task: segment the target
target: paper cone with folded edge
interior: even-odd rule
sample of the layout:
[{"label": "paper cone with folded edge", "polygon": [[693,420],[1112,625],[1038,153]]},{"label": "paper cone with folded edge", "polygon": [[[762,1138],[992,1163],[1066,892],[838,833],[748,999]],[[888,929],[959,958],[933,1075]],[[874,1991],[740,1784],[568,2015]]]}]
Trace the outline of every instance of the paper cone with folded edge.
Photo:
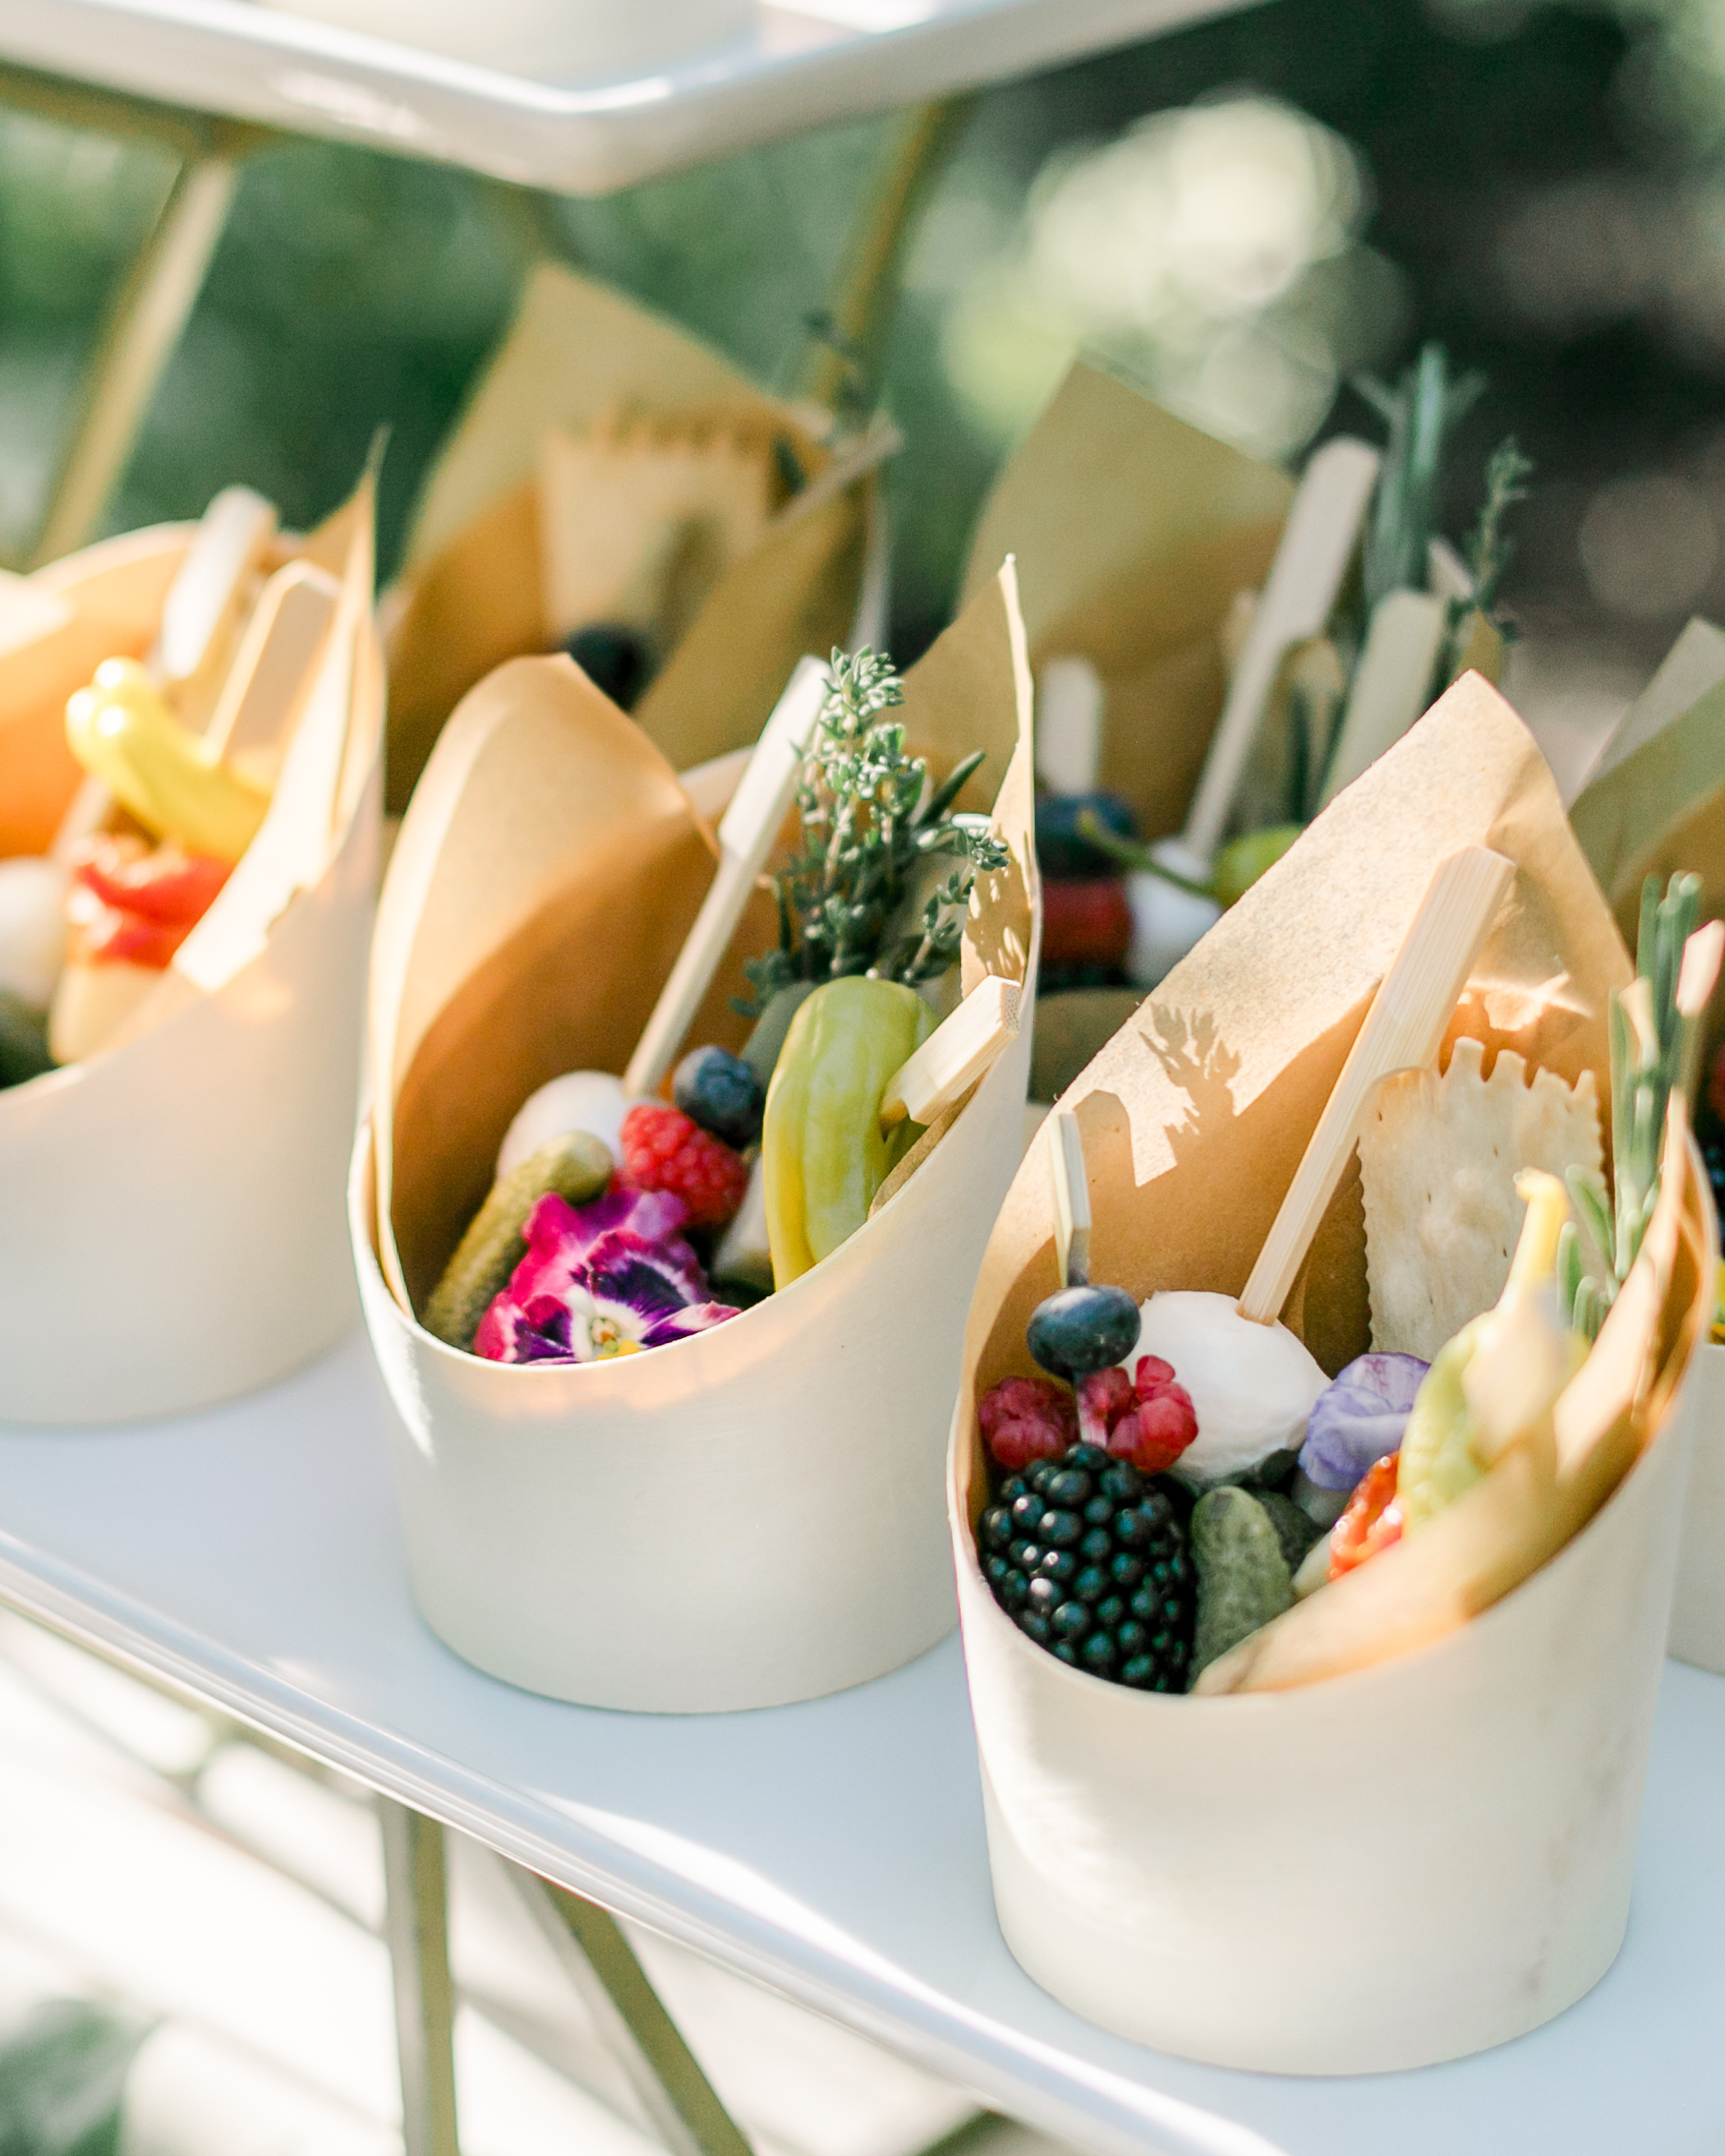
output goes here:
[{"label": "paper cone with folded edge", "polygon": [[[588,1704],[655,1712],[727,1711],[819,1696],[882,1674],[932,1645],[953,1624],[950,1563],[940,1516],[941,1465],[971,1280],[1019,1149],[1030,1037],[1024,1024],[911,1176],[844,1245],[780,1293],[708,1332],[636,1356],[583,1364],[499,1365],[457,1353],[424,1332],[385,1280],[388,1268],[418,1307],[489,1184],[498,1143],[521,1100],[547,1077],[572,1068],[622,1070],[713,872],[709,828],[662,757],[566,660],[517,661],[475,690],[444,732],[404,823],[382,903],[373,977],[373,1060],[381,1098],[354,1160],[352,1225],[368,1328],[401,1419],[393,1451],[416,1595],[433,1628],[470,1661],[526,1688]],[[947,769],[975,747],[988,752],[962,805],[992,813],[1014,860],[980,884],[963,947],[967,985],[993,972],[1033,988],[1040,917],[1032,845],[1029,678],[1009,566],[906,677],[903,717],[909,744]],[[746,1025],[725,1004],[777,930],[765,896],[739,930],[688,1040],[740,1041]]]},{"label": "paper cone with folded edge", "polygon": [[[1644,879],[1687,870],[1702,877],[1702,919],[1725,914],[1725,632],[1699,619],[1690,621],[1651,683],[1609,738],[1570,812],[1578,837],[1616,911],[1626,937],[1634,937]],[[1697,1359],[1694,1438],[1670,1645],[1674,1656],[1725,1676],[1725,1347],[1703,1343]],[[1716,1009],[1705,1029],[1707,1054],[1716,1051],[1722,1030]]]},{"label": "paper cone with folded edge", "polygon": [[[336,1341],[353,1317],[342,1218],[343,1170],[351,1141],[381,817],[382,658],[371,615],[372,503],[370,485],[312,537],[280,548],[341,569],[344,593],[311,685],[297,708],[280,784],[251,848],[126,1032],[94,1058],[0,1093],[0,1423],[59,1424],[132,1419],[189,1411],[275,1380]],[[67,603],[74,619],[29,656],[28,696],[8,709],[9,673],[0,689],[0,798],[8,798],[13,765],[51,772],[50,719],[63,740],[64,701],[105,655],[147,650],[191,528],[172,526],[102,543],[31,578]],[[79,782],[76,768],[41,788],[40,809],[16,838],[44,846]]]},{"label": "paper cone with folded edge", "polygon": [[507,659],[546,652],[552,642],[543,615],[536,473],[542,439],[552,428],[580,431],[619,413],[665,423],[726,419],[751,432],[792,442],[812,484],[783,504],[762,542],[721,577],[634,711],[637,721],[679,770],[752,742],[803,653],[825,654],[847,639],[860,583],[873,484],[865,471],[837,489],[819,485],[829,455],[809,434],[809,415],[765,394],[708,346],[646,309],[557,264],[541,263],[531,274],[511,330],[484,373],[427,485],[395,602],[390,635],[389,804],[403,808],[445,719],[468,690]]},{"label": "paper cone with folded edge", "polygon": [[[974,1404],[1000,1377],[1031,1372],[1024,1326],[1057,1281],[1045,1137],[1032,1145],[990,1241],[971,1316],[952,1454],[951,1520],[997,1905],[1009,1946],[1031,1976],[1079,2013],[1132,2039],[1209,2062],[1271,2071],[1350,2074],[1427,2065],[1501,2042],[1552,2017],[1597,1981],[1621,1943],[1673,1566],[1711,1211],[1693,1158],[1671,1178],[1659,1235],[1614,1327],[1615,1348],[1630,1333],[1630,1418],[1584,1378],[1558,1422],[1594,1472],[1558,1527],[1574,1537],[1493,1605],[1483,1561],[1460,1590],[1398,1598],[1402,1652],[1376,1661],[1370,1629],[1352,1625],[1328,1676],[1286,1689],[1187,1698],[1139,1695],[1069,1669],[1025,1638],[993,1601],[978,1563],[973,1527],[987,1496]],[[1093,1209],[1090,1273],[1142,1297],[1168,1287],[1239,1293],[1376,988],[1440,861],[1464,844],[1486,844],[1517,864],[1512,896],[1473,973],[1452,1029],[1606,1089],[1605,1001],[1630,976],[1627,956],[1531,737],[1496,692],[1467,678],[1343,796],[1173,972],[1064,1097],[1083,1131]],[[1285,1315],[1332,1372],[1368,1344],[1358,1188],[1343,1186]],[[1361,1820],[1376,1820],[1394,1851],[1383,1895],[1337,1891],[1359,1873]],[[1490,1512],[1554,1466],[1529,1449],[1481,1507]],[[1476,1538],[1507,1559],[1498,1589],[1527,1569],[1527,1540]],[[1573,1526],[1631,1457],[1637,1461],[1579,1533]]]}]

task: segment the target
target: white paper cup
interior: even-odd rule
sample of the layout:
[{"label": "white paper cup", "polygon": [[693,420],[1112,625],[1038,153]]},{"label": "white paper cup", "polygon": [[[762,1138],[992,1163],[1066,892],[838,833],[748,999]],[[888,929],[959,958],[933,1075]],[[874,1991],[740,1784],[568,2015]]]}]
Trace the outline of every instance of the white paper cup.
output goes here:
[{"label": "white paper cup", "polygon": [[966,1658],[982,1764],[990,1862],[999,1922],[1013,1955],[1042,1987],[1091,2021],[1134,2041],[1209,2064],[1293,2074],[1357,2074],[1424,2066],[1486,2049],[1539,2026],[1587,1993],[1614,1961],[1627,1922],[1642,1789],[1675,1575],[1679,1502],[1698,1385],[1693,1371],[1663,1430],[1594,1520],[1558,1556],[1496,1606],[1424,1650],[1338,1679],[1286,1691],[1194,1698],[1137,1694],[1071,1670],[1028,1640],[994,1603],[978,1568],[967,1504],[969,1417],[957,1417],[949,1490]]},{"label": "white paper cup", "polygon": [[369,1132],[361,1136],[351,1188],[352,1240],[367,1323],[398,1415],[392,1446],[416,1597],[432,1629],[470,1662],[521,1687],[583,1705],[683,1713],[770,1707],[835,1692],[898,1668],[946,1636],[956,1619],[941,1492],[943,1451],[972,1285],[993,1222],[1019,1162],[1034,1012],[1029,993],[1019,1029],[941,1142],[880,1211],[819,1266],[770,1299],[711,1331],[635,1357],[582,1365],[498,1365],[457,1353],[425,1332],[391,1296],[377,1265]]},{"label": "white paper cup", "polygon": [[[367,955],[379,865],[381,775],[374,755],[382,706],[382,653],[369,639],[356,694],[370,699],[372,767],[357,808],[320,880],[290,899],[258,954],[211,993],[193,993],[159,1026],[86,1062],[0,1092],[0,1424],[59,1426],[187,1413],[273,1382],[332,1345],[355,1321],[343,1213],[343,1180],[356,1112]],[[100,620],[146,643],[188,531],[178,527],[90,550]],[[74,558],[54,571],[55,589],[80,598]]]}]

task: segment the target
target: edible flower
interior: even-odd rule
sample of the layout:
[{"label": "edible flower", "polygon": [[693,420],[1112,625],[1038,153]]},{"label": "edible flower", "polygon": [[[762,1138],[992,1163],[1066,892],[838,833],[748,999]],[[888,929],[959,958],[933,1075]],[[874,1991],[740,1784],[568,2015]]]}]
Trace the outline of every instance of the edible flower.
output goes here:
[{"label": "edible flower", "polygon": [[540,1199],[524,1224],[527,1253],[482,1319],[474,1343],[477,1356],[505,1363],[588,1362],[631,1354],[705,1331],[737,1314],[733,1308],[712,1301],[696,1254],[678,1233],[688,1217],[685,1204],[671,1194],[619,1189],[577,1209],[553,1192]]},{"label": "edible flower", "polygon": [[1404,1428],[1428,1365],[1418,1357],[1401,1353],[1375,1352],[1359,1356],[1344,1368],[1318,1399],[1311,1411],[1299,1459],[1300,1471],[1319,1490],[1350,1493],[1371,1466],[1399,1449]]}]

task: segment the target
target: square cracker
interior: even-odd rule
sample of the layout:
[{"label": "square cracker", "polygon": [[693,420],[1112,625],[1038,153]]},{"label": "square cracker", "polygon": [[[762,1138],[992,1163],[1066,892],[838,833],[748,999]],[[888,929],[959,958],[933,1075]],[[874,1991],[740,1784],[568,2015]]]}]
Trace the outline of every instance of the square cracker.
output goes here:
[{"label": "square cracker", "polygon": [[1514,1177],[1524,1167],[1563,1175],[1572,1165],[1599,1171],[1602,1156],[1596,1089],[1589,1070],[1573,1090],[1557,1075],[1541,1069],[1529,1077],[1523,1057],[1502,1050],[1486,1079],[1481,1042],[1464,1036],[1454,1046],[1448,1070],[1399,1073],[1381,1086],[1359,1143],[1373,1343],[1376,1349],[1410,1353],[1429,1361],[1464,1325],[1496,1303],[1506,1283],[1525,1207],[1514,1191]]}]

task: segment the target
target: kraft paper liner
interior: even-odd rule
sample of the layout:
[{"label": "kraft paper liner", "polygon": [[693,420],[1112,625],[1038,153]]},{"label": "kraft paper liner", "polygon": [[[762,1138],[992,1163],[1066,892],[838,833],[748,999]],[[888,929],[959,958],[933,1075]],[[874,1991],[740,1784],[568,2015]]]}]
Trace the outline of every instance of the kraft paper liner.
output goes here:
[{"label": "kraft paper liner", "polygon": [[[352,1233],[367,1324],[400,1418],[393,1452],[417,1599],[440,1637],[480,1667],[526,1688],[584,1704],[654,1712],[713,1712],[783,1703],[849,1687],[911,1660],[951,1630],[955,1614],[941,1502],[942,1464],[971,1281],[1019,1151],[1031,1038],[1029,1018],[909,1180],[838,1251],[783,1291],[709,1332],[626,1359],[580,1366],[491,1364],[457,1353],[428,1335],[391,1292],[379,1258],[378,1205],[393,1214],[404,1280],[421,1301],[490,1178],[501,1133],[531,1087],[568,1067],[622,1068],[711,875],[707,829],[661,759],[565,660],[521,661],[475,691],[446,730],[403,826],[380,912],[373,1068],[398,1094],[372,1121],[393,1171],[362,1134],[352,1178]],[[1033,988],[1040,919],[1030,833],[1029,684],[1009,567],[906,677],[904,717],[911,743],[947,767],[973,746],[990,752],[969,806],[988,808],[1015,859],[982,890],[965,938],[965,980],[1002,972]],[[721,1009],[772,932],[772,909],[742,927],[691,1040],[741,1037],[744,1023]],[[506,843],[490,826],[522,793],[511,742],[531,764],[536,799]],[[557,871],[548,838],[559,816],[588,819]],[[617,902],[619,875],[654,894],[633,911]],[[608,850],[590,832],[619,826]]]},{"label": "kraft paper liner", "polygon": [[1226,690],[1221,633],[1237,593],[1262,587],[1294,490],[1288,478],[1181,422],[1125,384],[1081,361],[1076,364],[999,480],[980,518],[964,585],[968,595],[982,588],[1004,553],[1017,556],[1033,670],[1061,654],[1087,657],[1101,677],[1106,695],[1099,783],[1131,802],[1148,838],[1163,835],[1182,826]]},{"label": "kraft paper liner", "polygon": [[[0,1423],[65,1425],[182,1414],[272,1382],[336,1342],[354,1318],[341,1198],[357,1098],[365,965],[377,872],[381,814],[382,655],[369,616],[372,509],[369,489],[297,551],[345,570],[343,601],[317,676],[298,714],[287,766],[319,752],[330,783],[322,792],[282,786],[247,855],[151,998],[155,1024],[85,1061],[0,1093]],[[60,706],[110,650],[146,651],[191,526],[130,534],[41,572],[76,611],[81,637],[66,640],[64,673],[33,685],[32,702],[0,734],[0,794],[8,791],[12,754],[46,741],[51,699]],[[39,848],[53,831],[53,788],[44,788],[44,814],[21,835]],[[257,870],[291,870],[260,891]]]},{"label": "kraft paper liner", "polygon": [[800,656],[846,643],[861,581],[872,481],[867,475],[832,494],[817,488],[825,455],[809,438],[812,414],[766,395],[712,350],[661,317],[560,264],[541,263],[531,274],[512,328],[483,375],[427,485],[397,595],[389,641],[388,807],[402,810],[448,716],[469,690],[507,659],[544,652],[536,473],[541,439],[552,427],[583,430],[610,411],[672,421],[725,416],[739,425],[792,437],[818,482],[786,504],[761,542],[715,585],[686,634],[636,706],[635,719],[678,770],[753,741]]},{"label": "kraft paper liner", "polygon": [[[1573,824],[1628,937],[1635,935],[1644,878],[1687,870],[1702,877],[1702,919],[1725,914],[1725,635],[1698,619],[1689,623],[1648,688],[1610,736],[1571,812]],[[1725,1675],[1725,1348],[1706,1344],[1700,1352],[1695,1382],[1695,1435],[1669,1650],[1682,1660]],[[1717,1045],[1720,1021],[1714,1016],[1709,1046]]]},{"label": "kraft paper liner", "polygon": [[[1322,1681],[1220,1697],[1140,1697],[1067,1668],[1023,1636],[988,1594],[973,1539],[987,1490],[973,1404],[1001,1376],[1030,1371],[1023,1327],[1055,1281],[1046,1138],[1033,1144],[990,1240],[972,1312],[954,1429],[948,1499],[997,1903],[1008,1943],[1030,1975],[1078,2012],[1130,2038],[1214,2064],[1294,2073],[1370,2072],[1432,2063],[1501,2042],[1551,2017],[1598,1980],[1621,1943],[1658,1669],[1669,1614],[1697,1337],[1707,1311],[1711,1208],[1697,1161],[1672,1175],[1659,1240],[1616,1331],[1656,1341],[1656,1378],[1631,1417],[1601,1394],[1594,1495],[1642,1448],[1615,1491],[1568,1544],[1479,1615],[1432,1594],[1389,1613],[1427,1642],[1385,1661],[1356,1632],[1350,1664]],[[1532,739],[1496,692],[1467,678],[1334,805],[1175,971],[1064,1096],[1085,1132],[1093,1209],[1091,1275],[1142,1296],[1166,1287],[1238,1293],[1370,1000],[1439,862],[1461,844],[1488,844],[1517,863],[1517,883],[1451,1028],[1562,1071],[1605,1077],[1604,1004],[1630,964]],[[1332,1372],[1368,1343],[1358,1181],[1339,1193],[1286,1316]]]}]

